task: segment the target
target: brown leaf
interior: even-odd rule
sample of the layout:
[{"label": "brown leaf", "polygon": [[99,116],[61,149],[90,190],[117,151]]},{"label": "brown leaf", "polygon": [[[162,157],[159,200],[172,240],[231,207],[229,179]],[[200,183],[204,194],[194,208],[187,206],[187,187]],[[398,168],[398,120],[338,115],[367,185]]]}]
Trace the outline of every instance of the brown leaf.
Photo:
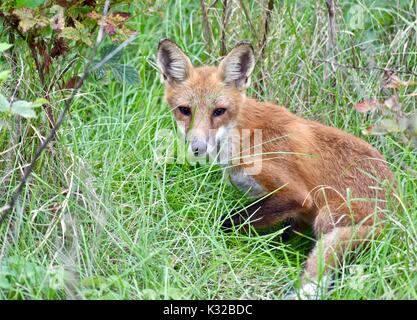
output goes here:
[{"label": "brown leaf", "polygon": [[401,105],[398,98],[398,95],[394,95],[384,101],[384,106],[389,109],[394,111],[398,111],[401,110]]},{"label": "brown leaf", "polygon": [[46,45],[45,41],[44,41],[40,39],[41,40],[37,41],[35,45],[38,50],[40,54],[40,55],[44,55],[46,51]]},{"label": "brown leaf", "polygon": [[81,78],[78,76],[74,76],[65,84],[64,88],[67,89],[73,89],[79,80]]},{"label": "brown leaf", "polygon": [[61,205],[59,203],[55,202],[49,210],[54,214],[56,214],[60,211],[61,207]]},{"label": "brown leaf", "polygon": [[121,19],[126,20],[130,18],[131,16],[131,14],[127,12],[114,12],[113,14],[116,18],[118,15]]},{"label": "brown leaf", "polygon": [[46,71],[49,71],[50,67],[52,63],[52,59],[46,52],[43,56],[44,60],[44,66]]},{"label": "brown leaf", "polygon": [[[113,36],[120,32],[123,36],[126,32],[125,22],[131,17],[131,14],[126,12],[115,12],[108,15],[106,20],[104,23],[104,30],[107,35]],[[87,14],[88,17],[96,21],[98,25],[102,25],[102,15],[94,11]]]},{"label": "brown leaf", "polygon": [[354,106],[357,111],[363,113],[371,111],[375,111],[379,106],[380,105],[378,100],[374,99],[368,100],[370,99],[366,99],[361,102],[358,103]]},{"label": "brown leaf", "polygon": [[35,19],[33,14],[33,10],[28,8],[21,8],[13,10],[13,14],[19,19],[19,26],[21,29],[23,33],[25,33],[36,25],[36,19]]},{"label": "brown leaf", "polygon": [[60,31],[64,29],[65,25],[65,21],[63,11],[61,12],[59,12],[51,18],[51,28],[55,31]]},{"label": "brown leaf", "polygon": [[96,0],[84,0],[83,3],[83,5],[95,7],[93,6],[96,6]]},{"label": "brown leaf", "polygon": [[104,32],[110,35],[112,35],[116,34],[117,27],[113,24],[110,22],[109,22],[105,24],[104,28]]},{"label": "brown leaf", "polygon": [[97,21],[100,21],[102,16],[96,12],[94,11],[90,12],[86,15],[89,17]]},{"label": "brown leaf", "polygon": [[61,6],[65,8],[66,8],[72,4],[66,1],[68,0],[55,0],[56,3]]},{"label": "brown leaf", "polygon": [[362,134],[366,135],[370,135],[374,127],[374,125],[370,125],[372,126],[369,126],[366,128],[362,130]]},{"label": "brown leaf", "polygon": [[417,84],[417,82],[411,80],[409,81],[404,81],[399,78],[394,72],[390,70],[385,72],[386,80],[384,86],[385,88],[398,89],[403,88],[401,87],[406,87]]},{"label": "brown leaf", "polygon": [[49,21],[44,17],[40,16],[39,15],[35,16],[35,12],[33,9],[27,8],[17,8],[19,9],[14,9],[12,13],[15,16],[19,19],[19,26],[21,29],[23,33],[25,33],[30,30],[36,26],[37,27],[42,28],[48,25]]},{"label": "brown leaf", "polygon": [[63,38],[59,38],[55,39],[53,49],[52,47],[50,55],[53,59],[54,58],[58,57],[66,53],[69,49],[68,45]]}]

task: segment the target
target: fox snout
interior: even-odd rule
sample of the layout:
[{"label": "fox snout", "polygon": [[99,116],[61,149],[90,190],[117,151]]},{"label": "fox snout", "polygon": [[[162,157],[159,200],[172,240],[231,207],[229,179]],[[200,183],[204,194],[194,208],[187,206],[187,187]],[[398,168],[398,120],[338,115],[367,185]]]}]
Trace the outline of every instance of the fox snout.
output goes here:
[{"label": "fox snout", "polygon": [[192,154],[196,157],[200,157],[205,155],[207,151],[207,142],[203,140],[198,139],[194,138],[190,143],[190,150]]},{"label": "fox snout", "polygon": [[204,157],[208,155],[213,157],[217,151],[217,145],[218,141],[216,141],[216,130],[211,129],[207,131],[205,130],[195,129],[189,131],[185,138],[188,145],[188,152],[190,156],[199,158]]}]

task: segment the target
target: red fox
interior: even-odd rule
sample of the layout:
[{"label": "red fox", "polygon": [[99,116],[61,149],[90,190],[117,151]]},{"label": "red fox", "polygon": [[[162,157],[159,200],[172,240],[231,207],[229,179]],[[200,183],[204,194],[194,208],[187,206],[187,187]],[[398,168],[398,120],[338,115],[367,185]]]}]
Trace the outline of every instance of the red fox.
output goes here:
[{"label": "red fox", "polygon": [[232,183],[259,200],[241,210],[229,214],[223,223],[224,228],[250,224],[256,228],[265,228],[282,221],[290,219],[295,230],[301,230],[306,226],[311,225],[318,240],[307,260],[305,270],[301,280],[302,286],[301,297],[312,297],[316,295],[323,277],[335,266],[344,253],[357,247],[379,229],[377,223],[385,216],[387,187],[394,184],[393,175],[382,155],[366,142],[346,132],[298,117],[284,108],[268,102],[261,102],[247,97],[245,93],[250,84],[250,76],[254,68],[255,60],[253,47],[247,42],[239,42],[217,66],[193,67],[191,61],[175,43],[168,39],[162,39],[158,45],[157,62],[165,88],[165,99],[170,106],[177,122],[183,124],[182,133],[189,144],[189,151],[193,156],[201,157],[217,149],[232,131],[245,129],[251,131],[250,140],[254,138],[254,129],[262,131],[261,166],[257,173],[249,173],[249,162],[245,162],[227,167]]}]

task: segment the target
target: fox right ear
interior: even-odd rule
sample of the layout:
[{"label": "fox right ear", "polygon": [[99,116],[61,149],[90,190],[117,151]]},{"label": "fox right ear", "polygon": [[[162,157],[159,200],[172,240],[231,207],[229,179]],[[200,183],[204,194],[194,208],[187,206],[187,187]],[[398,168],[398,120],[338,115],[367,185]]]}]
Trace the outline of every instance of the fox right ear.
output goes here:
[{"label": "fox right ear", "polygon": [[159,69],[161,73],[161,77],[164,82],[167,81],[169,84],[180,83],[184,81],[189,77],[192,67],[191,61],[174,42],[169,39],[163,39],[159,42],[157,56],[157,61]]}]

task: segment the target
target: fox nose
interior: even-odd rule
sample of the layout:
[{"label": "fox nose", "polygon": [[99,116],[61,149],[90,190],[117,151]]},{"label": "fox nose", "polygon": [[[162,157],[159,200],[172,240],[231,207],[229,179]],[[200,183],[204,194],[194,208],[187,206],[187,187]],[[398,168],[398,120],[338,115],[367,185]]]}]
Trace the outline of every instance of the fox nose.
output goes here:
[{"label": "fox nose", "polygon": [[195,141],[191,143],[191,149],[194,155],[195,156],[197,157],[205,154],[207,150],[207,144],[203,141]]}]

